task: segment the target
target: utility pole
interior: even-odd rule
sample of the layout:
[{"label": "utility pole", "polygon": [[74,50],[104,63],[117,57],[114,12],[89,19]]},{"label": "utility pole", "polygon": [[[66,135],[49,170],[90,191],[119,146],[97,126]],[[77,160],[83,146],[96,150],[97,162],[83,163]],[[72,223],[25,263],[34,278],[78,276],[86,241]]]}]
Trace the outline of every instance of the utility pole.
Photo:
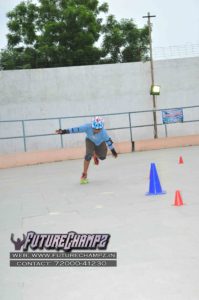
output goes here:
[{"label": "utility pole", "polygon": [[[150,15],[149,11],[147,15],[148,16],[143,16],[143,18],[147,18],[148,20],[149,33],[150,51],[150,61],[151,71],[151,75],[152,87],[154,84],[154,72],[153,61],[152,44],[152,39],[151,35],[152,29],[151,18],[157,17],[154,15]],[[154,137],[155,139],[158,138],[157,127],[157,121],[156,112],[157,111],[153,111],[154,129]],[[155,110],[156,108],[156,102],[155,95],[152,95],[153,99],[153,109]]]}]

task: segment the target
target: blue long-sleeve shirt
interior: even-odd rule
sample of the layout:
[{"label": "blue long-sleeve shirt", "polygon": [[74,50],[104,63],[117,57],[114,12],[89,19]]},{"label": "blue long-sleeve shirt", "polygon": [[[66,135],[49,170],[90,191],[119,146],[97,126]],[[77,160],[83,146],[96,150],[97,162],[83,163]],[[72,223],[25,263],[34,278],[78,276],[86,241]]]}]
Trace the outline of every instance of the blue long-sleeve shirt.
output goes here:
[{"label": "blue long-sleeve shirt", "polygon": [[85,124],[81,126],[72,128],[69,128],[70,133],[81,133],[85,132],[86,134],[86,138],[87,138],[92,141],[95,145],[99,146],[102,142],[106,142],[106,143],[110,150],[111,150],[114,148],[112,144],[113,144],[112,140],[111,139],[107,133],[106,129],[103,128],[99,133],[94,134],[93,128],[92,127],[90,122],[89,124]]}]

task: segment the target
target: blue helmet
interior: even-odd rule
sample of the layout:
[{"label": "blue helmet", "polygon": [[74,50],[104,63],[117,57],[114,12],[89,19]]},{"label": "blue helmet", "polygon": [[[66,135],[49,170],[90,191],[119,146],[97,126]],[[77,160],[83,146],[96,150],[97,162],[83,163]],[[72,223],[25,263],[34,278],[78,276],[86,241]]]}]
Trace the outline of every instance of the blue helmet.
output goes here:
[{"label": "blue helmet", "polygon": [[99,117],[101,116],[97,116],[92,119],[92,123],[90,124],[92,124],[92,128],[95,129],[102,129],[104,126],[104,122],[103,118]]}]

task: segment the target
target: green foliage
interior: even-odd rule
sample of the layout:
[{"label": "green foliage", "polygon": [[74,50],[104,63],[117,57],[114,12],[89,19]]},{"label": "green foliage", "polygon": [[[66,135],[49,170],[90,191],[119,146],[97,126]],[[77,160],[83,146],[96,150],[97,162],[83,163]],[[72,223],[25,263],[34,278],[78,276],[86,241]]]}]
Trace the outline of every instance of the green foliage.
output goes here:
[{"label": "green foliage", "polygon": [[106,61],[110,63],[129,62],[134,62],[144,60],[148,59],[147,58],[149,43],[149,38],[148,27],[146,26],[142,29],[138,29],[131,18],[130,20],[127,19],[123,19],[119,23],[112,14],[107,18],[107,22],[103,29],[104,36],[102,46],[104,55]]},{"label": "green foliage", "polygon": [[[73,66],[88,64],[111,63],[137,61],[144,59],[148,50],[148,28],[138,29],[132,20],[122,20],[119,23],[114,16],[108,16],[106,23],[103,24],[102,15],[108,12],[108,7],[107,3],[99,4],[99,0],[39,0],[37,5],[29,0],[22,2],[7,14],[9,34],[7,36],[8,41],[7,48],[1,52],[0,60],[1,68],[6,69],[43,68],[50,67]],[[101,47],[96,45],[100,37],[104,37]]]}]

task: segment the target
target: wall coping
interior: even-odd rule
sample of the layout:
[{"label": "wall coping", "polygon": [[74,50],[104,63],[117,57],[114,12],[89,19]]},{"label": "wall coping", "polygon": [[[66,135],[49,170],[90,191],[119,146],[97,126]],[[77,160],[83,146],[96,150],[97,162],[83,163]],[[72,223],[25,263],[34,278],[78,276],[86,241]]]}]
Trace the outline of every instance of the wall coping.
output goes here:
[{"label": "wall coping", "polygon": [[[9,154],[0,154],[0,169],[4,169],[9,168],[39,164],[44,163],[56,162],[60,161],[76,159],[82,159],[85,154],[85,147],[80,147],[78,148],[53,149],[44,151],[28,152]],[[179,147],[194,146],[199,145],[199,135],[191,135],[185,136],[172,137],[153,139],[146,140],[134,141],[132,146],[131,142],[127,142],[115,143],[115,147],[118,153],[128,153],[132,152],[132,147],[134,151],[145,151],[162,149]]]}]

